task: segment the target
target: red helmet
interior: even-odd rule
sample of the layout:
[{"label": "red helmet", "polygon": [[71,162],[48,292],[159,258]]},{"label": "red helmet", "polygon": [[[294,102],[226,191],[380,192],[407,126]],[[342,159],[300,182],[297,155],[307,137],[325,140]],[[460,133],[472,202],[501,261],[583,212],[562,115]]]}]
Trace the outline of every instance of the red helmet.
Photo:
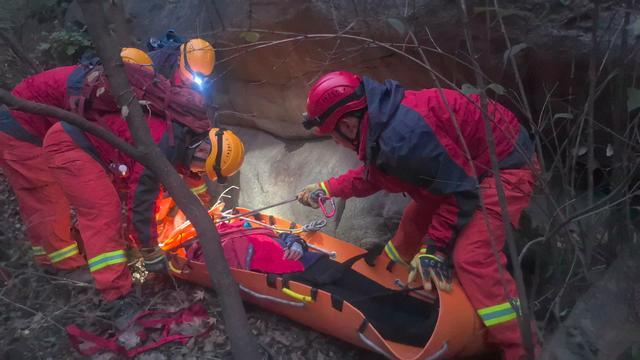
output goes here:
[{"label": "red helmet", "polygon": [[326,74],[317,80],[309,92],[306,107],[307,112],[304,116],[303,126],[307,129],[317,127],[316,134],[328,134],[334,129],[338,121],[346,114],[352,111],[358,110],[366,107],[366,99],[362,79],[357,75],[353,73],[344,71],[337,71]]}]

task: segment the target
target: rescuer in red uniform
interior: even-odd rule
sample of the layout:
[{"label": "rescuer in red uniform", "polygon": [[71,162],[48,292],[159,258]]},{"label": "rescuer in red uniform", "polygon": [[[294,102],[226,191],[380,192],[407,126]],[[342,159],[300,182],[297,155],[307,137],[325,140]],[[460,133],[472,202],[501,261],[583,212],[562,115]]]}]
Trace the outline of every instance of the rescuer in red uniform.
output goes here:
[{"label": "rescuer in red uniform", "polygon": [[[452,266],[472,304],[488,329],[491,341],[500,345],[507,359],[518,359],[525,353],[518,324],[519,302],[514,280],[505,269],[506,259],[503,253],[505,237],[501,214],[478,95],[466,96],[456,91],[443,89],[406,90],[393,80],[382,83],[341,70],[324,75],[313,86],[308,95],[304,126],[320,135],[330,134],[336,142],[355,151],[364,164],[341,175],[307,186],[298,196],[303,205],[318,207],[315,194],[321,192],[328,196],[344,198],[369,196],[381,190],[407,194],[413,199],[405,210],[397,232],[385,247],[385,254],[395,262],[411,267],[413,275],[421,274],[426,290],[433,284],[449,292]],[[487,106],[512,225],[517,226],[522,210],[527,206],[533,190],[535,160],[533,144],[527,132],[512,113],[496,102],[489,101]],[[486,209],[486,218],[481,209],[480,200]]]}]

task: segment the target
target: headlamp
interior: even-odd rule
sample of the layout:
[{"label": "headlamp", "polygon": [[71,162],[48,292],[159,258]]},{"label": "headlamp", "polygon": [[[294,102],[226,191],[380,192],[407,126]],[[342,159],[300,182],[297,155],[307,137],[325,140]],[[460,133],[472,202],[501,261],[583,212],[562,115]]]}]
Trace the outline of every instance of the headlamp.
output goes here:
[{"label": "headlamp", "polygon": [[202,89],[205,81],[204,82],[204,78],[200,75],[196,73],[194,74],[193,75],[193,80],[195,84],[197,84],[200,89]]}]

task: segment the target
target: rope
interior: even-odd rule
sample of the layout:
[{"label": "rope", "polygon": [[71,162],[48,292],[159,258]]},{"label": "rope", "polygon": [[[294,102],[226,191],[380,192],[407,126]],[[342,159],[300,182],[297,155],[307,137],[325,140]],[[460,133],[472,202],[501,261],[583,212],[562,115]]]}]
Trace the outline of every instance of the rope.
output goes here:
[{"label": "rope", "polygon": [[327,220],[325,219],[319,219],[311,222],[302,226],[302,232],[316,232],[320,230],[325,226],[327,225]]}]

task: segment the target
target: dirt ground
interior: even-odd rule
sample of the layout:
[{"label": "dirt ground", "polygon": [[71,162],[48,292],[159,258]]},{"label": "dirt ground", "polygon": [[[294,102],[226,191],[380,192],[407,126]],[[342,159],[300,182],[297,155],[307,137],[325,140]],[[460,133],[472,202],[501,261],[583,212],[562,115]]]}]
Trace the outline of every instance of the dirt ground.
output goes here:
[{"label": "dirt ground", "polygon": [[[68,339],[65,327],[72,324],[91,331],[105,331],[112,326],[105,318],[106,311],[98,293],[89,285],[77,283],[45,274],[31,259],[30,249],[25,240],[24,227],[20,220],[15,197],[0,172],[0,308],[0,359],[12,360],[31,359],[78,359],[85,358],[73,349]],[[214,293],[185,282],[168,279],[147,283],[136,290],[143,300],[143,306],[150,310],[174,310],[199,302],[206,305],[214,329],[206,336],[192,339],[185,345],[171,343],[137,356],[137,359],[151,360],[172,359],[224,359],[231,358],[230,346],[223,332],[220,307]],[[376,359],[377,355],[316,332],[251,305],[247,305],[250,327],[260,343],[274,359]],[[121,358],[113,353],[99,353],[90,358],[100,360]]]}]

